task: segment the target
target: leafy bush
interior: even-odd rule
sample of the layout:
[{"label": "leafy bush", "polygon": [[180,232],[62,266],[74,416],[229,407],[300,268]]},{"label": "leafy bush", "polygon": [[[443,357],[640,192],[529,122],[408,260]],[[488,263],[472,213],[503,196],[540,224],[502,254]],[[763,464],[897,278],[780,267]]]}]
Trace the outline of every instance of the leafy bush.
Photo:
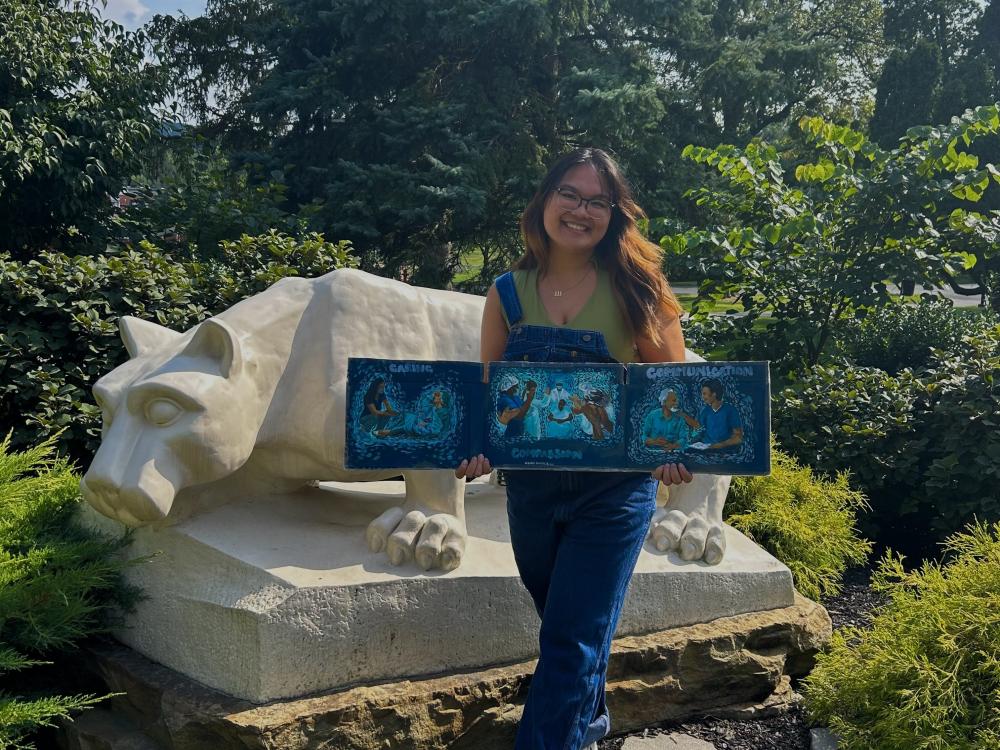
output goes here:
[{"label": "leafy bush", "polygon": [[771,335],[774,318],[754,318],[733,313],[722,315],[712,313],[694,312],[682,324],[686,345],[708,359],[726,361],[769,361],[772,383],[782,382],[786,375],[788,361],[781,337]]},{"label": "leafy bush", "polygon": [[932,530],[939,536],[954,532],[976,517],[989,522],[1000,520],[1000,325],[983,335],[965,338],[955,354],[938,351],[920,377],[925,389],[921,395],[926,405],[922,429],[926,437],[926,449],[923,455],[925,470],[922,483],[914,493],[919,507],[930,515]]},{"label": "leafy bush", "polygon": [[242,235],[238,240],[220,242],[221,260],[210,265],[210,289],[214,291],[214,299],[206,300],[216,312],[246,297],[263,291],[282,278],[292,276],[316,277],[339,268],[353,267],[357,264],[350,252],[350,246],[348,242],[330,243],[320,234],[312,232],[297,238],[272,229],[257,236]]},{"label": "leafy bush", "polygon": [[660,238],[671,265],[673,256],[693,255],[716,271],[703,283],[703,291],[737,299],[750,319],[770,316],[769,339],[780,342],[781,366],[812,366],[829,354],[844,321],[891,301],[885,281],[898,278],[937,284],[964,269],[975,275],[982,269],[995,269],[1000,228],[997,217],[973,211],[980,200],[992,201],[1000,171],[963,150],[978,139],[981,146],[1000,142],[1000,111],[995,105],[969,110],[942,126],[913,128],[896,148],[884,150],[861,133],[811,116],[799,119],[802,142],[795,155],[812,163],[789,164],[779,148],[755,139],[743,146],[686,147],[682,155],[723,178],[722,186],[709,182],[687,193],[711,218],[705,225]]},{"label": "leafy bush", "polygon": [[873,589],[889,594],[889,603],[875,616],[870,629],[847,626],[834,633],[828,652],[818,654],[816,667],[805,680],[805,704],[812,719],[831,727],[840,736],[844,750],[909,750],[913,748],[1000,748],[1000,619],[997,614],[1000,585],[1000,524],[976,524],[948,538],[945,548],[956,556],[944,564],[925,562],[920,569],[906,573],[900,556],[884,555],[873,578]]},{"label": "leafy bush", "polygon": [[974,519],[990,521],[1000,520],[1000,341],[1000,325],[979,336],[965,337],[954,351],[935,350],[924,368],[917,373],[904,369],[895,377],[875,368],[856,367],[847,363],[813,367],[774,397],[774,430],[781,447],[813,467],[829,474],[850,469],[853,483],[869,497],[874,512],[862,521],[865,533],[899,549],[926,556],[935,544]]},{"label": "leafy bush", "polygon": [[723,350],[735,340],[747,334],[740,322],[744,319],[731,315],[712,315],[696,316],[692,315],[682,322],[682,327],[686,346],[707,358],[714,353]]},{"label": "leafy bush", "polygon": [[841,474],[832,480],[821,479],[780,450],[772,449],[772,473],[763,477],[734,477],[726,506],[727,522],[747,535],[788,566],[793,575],[796,587],[805,596],[815,599],[838,594],[842,576],[848,565],[865,563],[872,546],[871,542],[860,538],[855,529],[856,513],[868,508],[865,496],[849,487],[846,474]]},{"label": "leafy bush", "polygon": [[99,0],[4,0],[0,20],[0,140],[0,248],[23,260],[33,257],[38,248],[80,246],[105,236],[103,224],[112,208],[107,196],[116,194],[139,165],[138,151],[153,138],[158,117],[153,111],[169,92],[164,69],[149,62],[150,41],[143,31],[132,32],[109,20],[101,19]]},{"label": "leafy bush", "polygon": [[144,241],[137,250],[126,250],[114,255],[74,256],[49,251],[24,264],[0,253],[0,319],[9,321],[0,335],[0,430],[14,430],[24,443],[62,431],[60,447],[81,463],[87,462],[99,443],[100,413],[88,390],[97,379],[127,359],[117,331],[117,319],[130,314],[182,331],[285,276],[318,274],[354,264],[347,242],[331,243],[314,233],[297,239],[272,230],[265,234],[222,243],[221,258],[205,263],[186,256],[169,254]]},{"label": "leafy bush", "polygon": [[795,377],[790,385],[773,396],[773,428],[780,446],[804,463],[831,474],[850,469],[853,482],[871,497],[881,491],[918,483],[922,472],[918,455],[927,442],[918,429],[916,401],[920,386],[908,369],[895,377],[877,368],[853,366],[848,361],[815,366]]},{"label": "leafy bush", "polygon": [[[114,623],[120,607],[130,608],[139,593],[124,583],[120,572],[127,563],[115,556],[128,540],[101,538],[73,521],[79,501],[78,478],[64,459],[52,459],[54,437],[22,453],[9,452],[10,436],[0,442],[0,747],[30,747],[26,739],[32,731],[73,710],[93,704],[100,699],[92,695],[23,694],[23,673],[73,648],[82,638],[105,631]],[[9,674],[19,672],[16,682]]]},{"label": "leafy bush", "polygon": [[934,299],[922,299],[917,305],[899,304],[886,306],[874,309],[849,327],[844,337],[849,357],[857,365],[879,368],[893,374],[905,368],[915,369],[927,364],[933,349],[953,350],[959,345],[963,336],[979,334],[998,322],[996,314],[991,311],[954,308],[949,301]]},{"label": "leafy bush", "polygon": [[280,172],[265,176],[245,167],[237,168],[216,143],[179,128],[182,134],[157,139],[143,150],[145,173],[134,178],[134,185],[139,186],[142,197],[114,215],[114,228],[122,243],[135,245],[145,238],[170,253],[181,246],[189,248],[192,254],[204,260],[218,257],[220,242],[238,240],[243,234],[256,235],[270,228],[298,234],[316,209],[315,205],[302,206],[295,212],[290,212],[287,199],[287,187]]}]

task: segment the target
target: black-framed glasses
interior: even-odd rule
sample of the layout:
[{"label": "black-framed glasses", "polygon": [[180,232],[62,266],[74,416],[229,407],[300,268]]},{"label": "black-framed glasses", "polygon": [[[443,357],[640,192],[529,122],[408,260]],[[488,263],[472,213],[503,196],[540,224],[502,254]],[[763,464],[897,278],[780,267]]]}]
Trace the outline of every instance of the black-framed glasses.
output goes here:
[{"label": "black-framed glasses", "polygon": [[595,217],[606,218],[610,215],[615,204],[604,197],[584,198],[575,190],[567,186],[560,185],[553,190],[558,207],[568,210],[574,210],[584,203],[587,213]]}]

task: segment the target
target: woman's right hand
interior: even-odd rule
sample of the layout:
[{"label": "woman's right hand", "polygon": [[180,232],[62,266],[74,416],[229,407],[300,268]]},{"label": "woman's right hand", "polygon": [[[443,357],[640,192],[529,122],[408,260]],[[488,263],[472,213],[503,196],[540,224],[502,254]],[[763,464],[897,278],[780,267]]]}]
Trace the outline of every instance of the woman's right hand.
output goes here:
[{"label": "woman's right hand", "polygon": [[491,472],[492,468],[488,459],[482,454],[462,461],[455,471],[455,477],[460,478],[473,479]]}]

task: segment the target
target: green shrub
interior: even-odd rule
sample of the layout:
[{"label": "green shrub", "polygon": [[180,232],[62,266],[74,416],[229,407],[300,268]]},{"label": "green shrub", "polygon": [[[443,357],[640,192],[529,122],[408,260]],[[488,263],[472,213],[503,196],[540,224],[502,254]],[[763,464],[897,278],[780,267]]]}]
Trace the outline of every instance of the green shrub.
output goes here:
[{"label": "green shrub", "polygon": [[945,548],[955,556],[944,564],[925,562],[919,570],[904,572],[901,557],[884,556],[873,579],[873,588],[887,593],[890,601],[873,619],[870,629],[848,626],[834,633],[828,652],[818,654],[816,667],[805,680],[805,704],[812,719],[836,730],[844,750],[909,750],[919,748],[986,750],[1000,747],[1000,559],[1000,524],[976,524],[948,538]]},{"label": "green shrub", "polygon": [[701,313],[693,313],[682,324],[686,346],[710,360],[725,361],[769,361],[772,385],[783,382],[792,364],[779,336],[770,335],[777,321],[773,318],[754,318],[733,313],[723,315]]},{"label": "green shrub", "polygon": [[956,308],[948,301],[936,299],[922,299],[917,305],[897,304],[873,309],[864,317],[849,326],[844,337],[848,356],[857,365],[878,368],[894,374],[905,368],[916,369],[923,366],[929,361],[933,349],[954,350],[960,343],[963,336],[981,334],[992,325],[997,324],[997,316],[993,311]]},{"label": "green shrub", "polygon": [[703,315],[688,317],[682,324],[685,343],[688,348],[707,358],[719,358],[715,355],[726,353],[728,347],[732,345],[735,340],[746,335],[747,331],[741,325],[742,318],[732,315]]},{"label": "green shrub", "polygon": [[921,427],[926,445],[922,458],[925,468],[921,483],[915,490],[915,504],[930,516],[932,529],[939,538],[956,531],[975,518],[990,522],[1000,520],[1000,325],[983,335],[965,338],[955,353],[936,351],[927,367],[921,372],[922,398],[925,405]]},{"label": "green shrub", "polygon": [[270,227],[296,234],[307,224],[316,206],[303,206],[293,213],[288,210],[288,190],[279,171],[264,176],[260,170],[234,164],[217,141],[207,139],[184,125],[175,127],[180,134],[155,140],[143,150],[146,174],[136,176],[133,182],[141,196],[125,210],[115,212],[113,219],[115,233],[121,243],[134,245],[146,238],[170,253],[183,244],[194,255],[203,260],[217,257],[222,240],[235,241],[244,234],[257,235]]},{"label": "green shrub", "polygon": [[856,513],[869,507],[863,495],[849,487],[846,475],[842,473],[832,480],[824,480],[780,450],[772,449],[772,473],[767,477],[734,477],[726,506],[727,522],[747,535],[788,566],[793,575],[796,588],[804,595],[816,600],[839,593],[842,576],[848,566],[865,563],[873,545],[858,536],[855,527]]},{"label": "green shrub", "polygon": [[919,430],[917,398],[921,387],[909,370],[894,376],[876,368],[854,366],[846,362],[815,366],[793,378],[791,385],[773,395],[773,426],[779,445],[800,460],[830,475],[850,469],[853,483],[870,495],[903,485],[912,486],[919,482],[921,475],[919,455],[927,443]]},{"label": "green shrub", "polygon": [[99,443],[100,413],[90,394],[90,387],[101,376],[123,362],[127,356],[117,333],[117,319],[130,314],[182,331],[288,275],[318,275],[337,268],[354,265],[347,242],[329,243],[316,233],[294,238],[272,230],[262,235],[222,243],[220,258],[209,262],[167,253],[144,241],[137,250],[125,250],[113,255],[73,256],[48,251],[26,264],[0,253],[0,319],[7,322],[0,334],[0,431],[14,430],[18,446],[62,431],[59,447],[80,463],[86,463]]},{"label": "green shrub", "polygon": [[273,230],[255,236],[243,235],[237,240],[220,242],[220,260],[210,265],[209,289],[213,290],[214,298],[206,301],[215,313],[249,296],[263,291],[282,278],[291,276],[316,277],[336,269],[357,266],[356,260],[351,256],[349,243],[343,241],[336,243],[327,242],[320,233],[310,233],[298,238]]},{"label": "green shrub", "polygon": [[975,518],[987,521],[1000,520],[1000,357],[1000,326],[976,337],[966,337],[952,351],[934,350],[926,365],[916,373],[904,369],[895,377],[875,368],[856,367],[846,363],[813,367],[773,399],[774,430],[781,448],[826,474],[850,469],[853,484],[868,496],[874,511],[862,521],[865,533],[892,547],[920,555],[932,553],[934,545]]},{"label": "green shrub", "polygon": [[138,593],[123,582],[121,572],[126,563],[115,555],[127,542],[127,538],[109,539],[98,536],[73,521],[79,503],[78,478],[65,460],[51,458],[55,437],[23,452],[9,452],[10,436],[0,442],[0,747],[29,747],[26,739],[37,727],[46,726],[55,718],[100,700],[92,695],[63,696],[53,693],[57,686],[43,694],[23,694],[20,688],[25,682],[22,672],[59,657],[87,636],[106,631],[114,622],[120,607],[130,608]]}]

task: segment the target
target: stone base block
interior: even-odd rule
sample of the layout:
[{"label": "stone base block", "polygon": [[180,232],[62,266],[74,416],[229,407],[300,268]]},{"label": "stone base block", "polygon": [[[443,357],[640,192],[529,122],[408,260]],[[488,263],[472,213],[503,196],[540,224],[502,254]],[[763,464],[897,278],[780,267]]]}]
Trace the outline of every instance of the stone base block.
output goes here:
[{"label": "stone base block", "polygon": [[[84,713],[75,723],[64,722],[60,742],[66,750],[300,750],[452,749],[457,750],[509,750],[535,661],[475,671],[361,687],[261,705],[223,695],[148,660],[127,647],[115,644],[91,650],[89,660],[110,691],[122,692],[107,709]],[[615,733],[627,732],[668,720],[681,720],[707,714],[731,717],[761,715],[783,709],[793,698],[789,678],[807,674],[815,654],[831,637],[831,621],[824,608],[796,594],[792,606],[720,618],[715,621],[615,639],[609,665],[607,698]]]},{"label": "stone base block", "polygon": [[[357,485],[332,485],[293,496],[252,500],[220,507],[171,527],[137,530],[130,553],[151,558],[130,570],[129,576],[148,596],[116,637],[147,657],[222,692],[259,703],[362,684],[519,662],[537,656],[538,618],[517,574],[510,545],[503,488],[485,483],[469,484],[466,505],[469,539],[462,566],[448,573],[422,571],[415,563],[393,568],[383,554],[370,553],[364,541],[364,527],[331,522],[351,517],[364,525],[382,507],[402,502],[402,482],[378,482],[357,493]],[[640,556],[617,636],[638,635],[744,613],[793,605],[793,580],[788,568],[734,529],[726,527],[727,553],[719,565],[681,560],[675,553],[660,554],[649,543]],[[115,523],[91,513],[92,523]]]}]

